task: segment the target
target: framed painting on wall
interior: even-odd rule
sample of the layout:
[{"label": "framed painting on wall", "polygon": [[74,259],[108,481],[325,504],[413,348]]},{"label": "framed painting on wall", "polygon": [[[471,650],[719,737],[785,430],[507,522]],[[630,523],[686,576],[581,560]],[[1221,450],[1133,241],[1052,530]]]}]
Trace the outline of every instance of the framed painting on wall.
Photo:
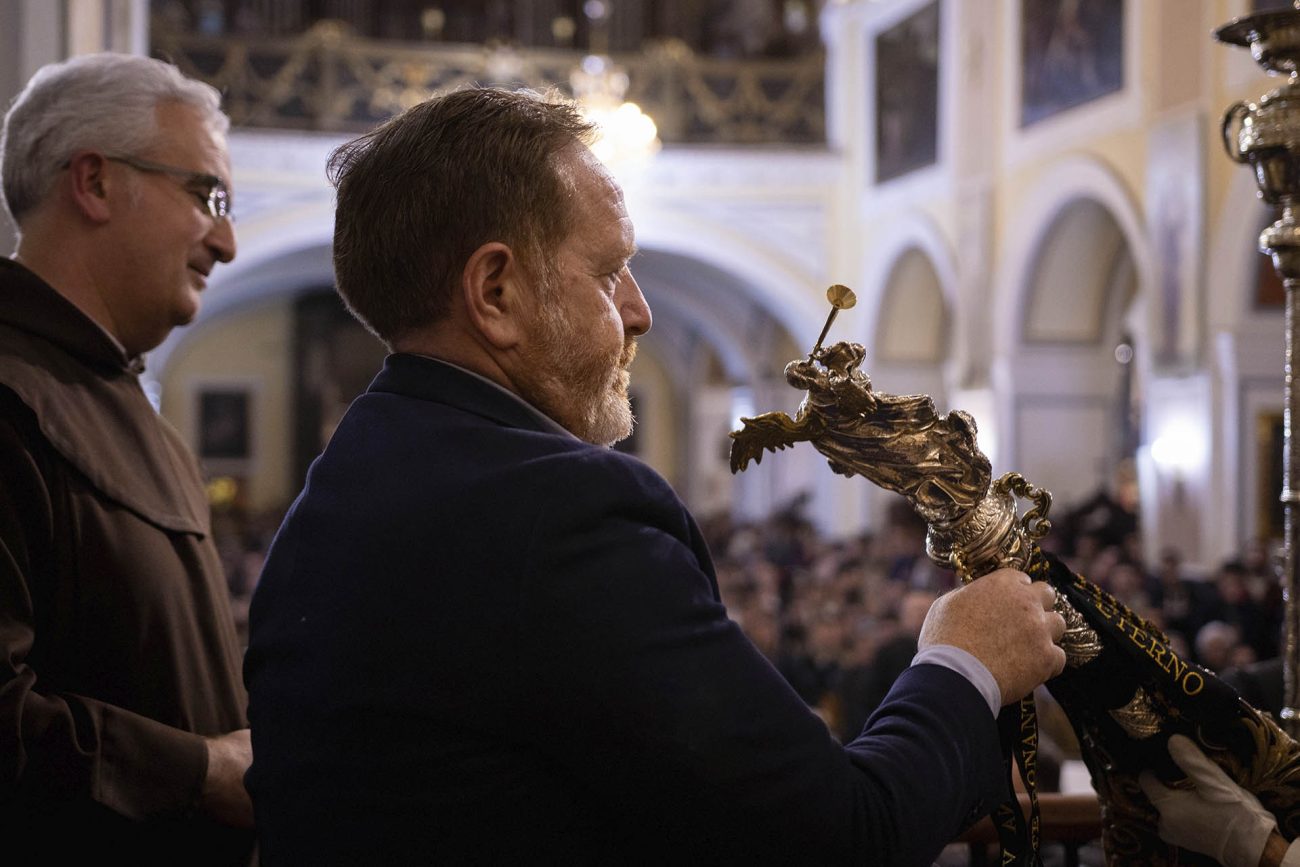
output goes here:
[{"label": "framed painting on wall", "polygon": [[1122,89],[1124,80],[1124,0],[1022,0],[1020,28],[1021,42],[1021,91],[1020,126],[1025,127]]},{"label": "framed painting on wall", "polygon": [[940,2],[935,0],[875,36],[875,178],[878,184],[934,164],[938,158],[939,101]]},{"label": "framed painting on wall", "polygon": [[1256,420],[1257,448],[1257,525],[1255,535],[1260,538],[1282,538],[1284,531],[1284,509],[1281,499],[1283,480],[1283,448],[1284,436],[1283,413],[1277,410],[1260,412]]},{"label": "framed painting on wall", "polygon": [[225,461],[246,460],[251,456],[250,415],[250,395],[247,389],[223,387],[205,387],[198,392],[198,455],[200,459]]}]

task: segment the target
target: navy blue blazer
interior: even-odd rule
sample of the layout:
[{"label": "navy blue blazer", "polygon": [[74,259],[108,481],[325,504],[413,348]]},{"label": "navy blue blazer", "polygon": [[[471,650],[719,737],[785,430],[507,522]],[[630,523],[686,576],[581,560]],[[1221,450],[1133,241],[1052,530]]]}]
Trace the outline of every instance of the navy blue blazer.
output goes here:
[{"label": "navy blue blazer", "polygon": [[525,406],[465,372],[429,359],[397,353],[344,417],[274,541],[251,608],[251,642],[244,665],[255,759],[246,779],[255,804],[263,864],[603,863],[928,865],[947,841],[1006,795],[994,720],[978,690],[947,668],[925,665],[909,668],[856,741],[841,747],[724,612],[707,549],[691,516],[665,481],[637,459],[549,431]]}]

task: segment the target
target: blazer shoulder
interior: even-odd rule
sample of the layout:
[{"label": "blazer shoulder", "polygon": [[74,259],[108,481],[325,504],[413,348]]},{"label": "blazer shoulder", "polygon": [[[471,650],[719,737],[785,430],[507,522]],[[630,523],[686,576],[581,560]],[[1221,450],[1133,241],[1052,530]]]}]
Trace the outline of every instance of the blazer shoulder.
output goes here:
[{"label": "blazer shoulder", "polygon": [[616,450],[573,441],[556,453],[553,471],[558,472],[563,487],[580,490],[587,494],[623,500],[637,500],[666,504],[685,510],[684,505],[668,481],[654,469],[636,457]]}]

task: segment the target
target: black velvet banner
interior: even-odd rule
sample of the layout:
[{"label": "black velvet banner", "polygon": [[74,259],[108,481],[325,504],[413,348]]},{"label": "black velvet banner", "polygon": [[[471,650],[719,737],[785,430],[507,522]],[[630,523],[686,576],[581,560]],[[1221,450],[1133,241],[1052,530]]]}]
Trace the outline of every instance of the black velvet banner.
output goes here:
[{"label": "black velvet banner", "polygon": [[1050,582],[1084,618],[1100,639],[1102,649],[1091,661],[1067,669],[1046,685],[1070,719],[1102,806],[1102,838],[1108,864],[1114,867],[1162,867],[1216,863],[1162,842],[1156,831],[1158,815],[1138,786],[1138,774],[1147,768],[1168,785],[1185,781],[1185,776],[1168,755],[1167,740],[1173,733],[1188,736],[1237,783],[1254,793],[1277,818],[1282,835],[1291,840],[1300,832],[1300,748],[1269,716],[1254,709],[1211,672],[1175,654],[1163,632],[1052,556],[1035,548],[1027,571],[1033,579]]}]

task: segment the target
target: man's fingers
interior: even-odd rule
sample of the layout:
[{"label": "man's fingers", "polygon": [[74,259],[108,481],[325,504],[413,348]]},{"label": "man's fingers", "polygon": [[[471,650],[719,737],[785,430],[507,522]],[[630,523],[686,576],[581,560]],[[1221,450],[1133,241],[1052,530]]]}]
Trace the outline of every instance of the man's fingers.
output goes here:
[{"label": "man's fingers", "polygon": [[1168,747],[1171,757],[1194,783],[1204,800],[1215,803],[1236,803],[1245,798],[1258,803],[1253,794],[1244,790],[1228,776],[1226,772],[1200,750],[1192,740],[1182,735],[1172,735]]},{"label": "man's fingers", "polygon": [[1203,757],[1200,751],[1190,739],[1181,734],[1174,734],[1169,737],[1167,748],[1171,756],[1185,772],[1189,769],[1182,762],[1187,761],[1194,764]]},{"label": "man's fingers", "polygon": [[1062,614],[1055,610],[1055,605],[1059,595],[1056,590],[1049,585],[1042,583],[1043,588],[1047,591],[1045,603],[1045,619],[1052,645],[1050,653],[1052,672],[1049,679],[1063,672],[1067,662],[1067,657],[1064,650],[1059,645],[1066,631],[1066,622]]},{"label": "man's fingers", "polygon": [[1168,750],[1177,765],[1194,780],[1199,788],[1206,792],[1207,798],[1212,791],[1219,794],[1235,794],[1236,786],[1222,769],[1220,768],[1199,749],[1193,741],[1182,735],[1175,734],[1170,737]]},{"label": "man's fingers", "polygon": [[1177,790],[1171,789],[1165,786],[1149,771],[1142,771],[1138,779],[1139,785],[1150,801],[1158,810],[1162,803],[1177,795]]},{"label": "man's fingers", "polygon": [[1001,568],[989,573],[979,580],[986,581],[991,578],[995,580],[988,583],[995,583],[1001,581],[1008,581],[1012,583],[1028,585],[1032,582],[1028,575],[1021,571],[1009,568]]},{"label": "man's fingers", "polygon": [[1056,590],[1049,584],[1045,582],[1035,582],[1034,586],[1040,595],[1041,603],[1045,609],[1053,609],[1057,596]]},{"label": "man's fingers", "polygon": [[1049,626],[1049,630],[1052,637],[1053,643],[1059,643],[1064,636],[1067,626],[1063,615],[1055,611],[1051,611],[1047,616]]},{"label": "man's fingers", "polygon": [[1189,738],[1180,734],[1174,734],[1169,738],[1168,751],[1175,762],[1185,773],[1195,776],[1207,775],[1212,776],[1222,773]]},{"label": "man's fingers", "polygon": [[1052,646],[1050,653],[1052,671],[1050,678],[1059,675],[1064,670],[1067,660],[1065,652],[1058,646],[1066,631],[1066,622],[1062,614],[1054,609],[1059,596],[1054,588],[1044,582],[1037,582],[1035,586],[1039,589],[1044,607],[1044,616]]},{"label": "man's fingers", "polygon": [[1058,646],[1053,645],[1049,653],[1052,667],[1050,674],[1044,679],[1047,680],[1060,674],[1064,671],[1067,661],[1067,657],[1065,651]]}]

